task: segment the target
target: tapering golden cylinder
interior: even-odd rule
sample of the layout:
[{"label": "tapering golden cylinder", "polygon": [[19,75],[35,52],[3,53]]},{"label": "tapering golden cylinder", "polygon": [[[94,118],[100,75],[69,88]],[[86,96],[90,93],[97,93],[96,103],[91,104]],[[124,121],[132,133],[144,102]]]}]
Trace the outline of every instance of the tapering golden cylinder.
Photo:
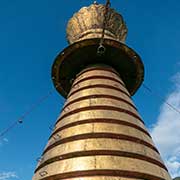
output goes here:
[{"label": "tapering golden cylinder", "polygon": [[37,167],[34,174],[33,180],[120,180],[169,180],[171,179],[158,151],[154,145],[152,140],[126,88],[119,74],[112,67],[101,65],[95,65],[87,68],[80,72],[77,76],[68,95],[67,100],[57,121],[54,129]]}]

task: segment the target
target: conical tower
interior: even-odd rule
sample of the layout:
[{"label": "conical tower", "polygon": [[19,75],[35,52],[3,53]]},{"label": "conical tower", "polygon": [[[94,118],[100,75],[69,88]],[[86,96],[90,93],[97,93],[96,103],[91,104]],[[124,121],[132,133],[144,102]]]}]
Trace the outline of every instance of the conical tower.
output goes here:
[{"label": "conical tower", "polygon": [[150,136],[135,106],[132,101],[131,97],[137,90],[143,81],[144,73],[143,63],[137,53],[124,44],[127,32],[127,28],[121,15],[106,6],[95,3],[87,7],[83,8],[70,19],[67,28],[67,38],[70,45],[59,54],[55,60],[52,69],[52,78],[55,86],[58,92],[67,99],[67,100],[57,121],[34,174],[33,180],[133,180],[170,180],[171,178]]}]

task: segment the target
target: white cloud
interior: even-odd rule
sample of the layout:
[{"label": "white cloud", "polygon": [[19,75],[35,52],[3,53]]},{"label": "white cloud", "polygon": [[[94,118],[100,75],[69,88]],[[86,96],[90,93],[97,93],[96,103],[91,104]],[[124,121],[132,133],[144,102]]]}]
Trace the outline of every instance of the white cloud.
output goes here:
[{"label": "white cloud", "polygon": [[18,177],[16,173],[14,172],[0,172],[0,180],[10,180],[16,178],[17,180]]},{"label": "white cloud", "polygon": [[[180,176],[180,113],[179,113],[172,109],[164,103],[161,108],[161,109],[157,122],[153,127],[151,131],[151,134],[155,143],[160,151],[163,158],[167,166],[172,177],[175,177]],[[175,86],[174,90],[170,93],[166,100],[168,102],[173,105],[176,109],[180,111],[180,73],[178,73],[173,77],[173,81],[175,85]]]}]

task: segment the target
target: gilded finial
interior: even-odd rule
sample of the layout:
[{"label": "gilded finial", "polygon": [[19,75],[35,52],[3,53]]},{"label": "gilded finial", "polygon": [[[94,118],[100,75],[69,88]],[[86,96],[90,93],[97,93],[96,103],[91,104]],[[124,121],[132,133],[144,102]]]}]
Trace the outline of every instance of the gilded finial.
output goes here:
[{"label": "gilded finial", "polygon": [[[83,7],[79,12],[75,13],[73,17],[69,20],[67,27],[67,39],[70,44],[74,43],[75,42],[87,39],[97,38],[101,38],[103,29],[104,14],[106,7],[102,4],[98,4],[96,0],[93,4],[88,7]],[[109,10],[108,17],[109,15],[107,24],[105,28],[104,37],[106,39],[112,39],[124,43],[126,38],[127,32],[127,28],[122,16],[113,9],[111,7]]]}]

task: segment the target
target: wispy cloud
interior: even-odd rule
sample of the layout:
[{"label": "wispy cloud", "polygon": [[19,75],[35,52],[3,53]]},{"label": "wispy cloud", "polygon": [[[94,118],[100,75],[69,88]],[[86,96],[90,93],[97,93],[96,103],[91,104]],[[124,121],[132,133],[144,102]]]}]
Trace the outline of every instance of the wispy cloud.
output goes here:
[{"label": "wispy cloud", "polygon": [[[156,124],[155,124],[151,130],[151,134],[153,138],[155,143],[160,151],[163,158],[169,170],[172,177],[175,177],[180,176],[180,114],[177,112],[173,110],[164,103],[165,104],[162,104],[161,110]],[[174,90],[168,95],[166,100],[175,107],[176,107],[176,109],[180,111],[180,73],[177,73],[173,78],[174,86]]]},{"label": "wispy cloud", "polygon": [[17,172],[0,172],[0,180],[5,180],[18,179],[18,177],[16,173]]},{"label": "wispy cloud", "polygon": [[2,138],[4,139],[0,139],[0,146],[1,146],[8,143],[8,139],[6,138]]}]

